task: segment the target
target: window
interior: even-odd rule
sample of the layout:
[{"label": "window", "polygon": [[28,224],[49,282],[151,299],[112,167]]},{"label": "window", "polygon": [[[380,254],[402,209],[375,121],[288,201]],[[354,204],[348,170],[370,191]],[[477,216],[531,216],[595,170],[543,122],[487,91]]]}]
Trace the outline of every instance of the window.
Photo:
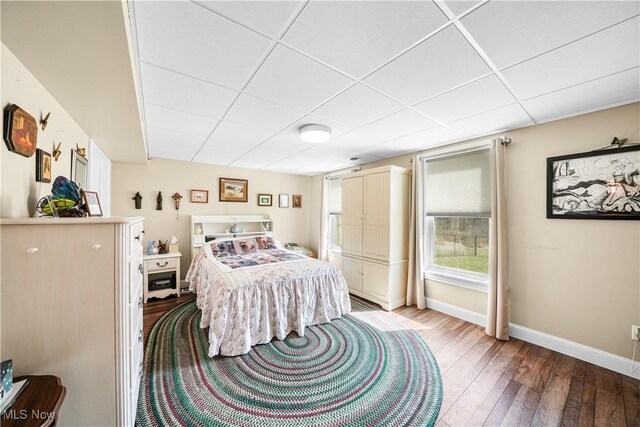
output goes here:
[{"label": "window", "polygon": [[328,247],[330,251],[337,252],[341,251],[342,240],[341,217],[341,178],[329,178],[329,232]]},{"label": "window", "polygon": [[484,289],[488,281],[489,233],[489,225],[491,214],[491,200],[489,151],[484,149],[443,157],[425,159],[426,192],[425,205],[427,241],[425,250],[426,258],[426,277],[468,287]]}]

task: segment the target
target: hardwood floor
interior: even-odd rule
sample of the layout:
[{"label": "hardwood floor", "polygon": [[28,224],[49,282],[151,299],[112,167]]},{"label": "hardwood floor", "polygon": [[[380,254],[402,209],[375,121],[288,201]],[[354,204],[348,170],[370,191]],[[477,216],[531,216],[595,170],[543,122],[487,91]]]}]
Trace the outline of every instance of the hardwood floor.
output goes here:
[{"label": "hardwood floor", "polygon": [[[408,328],[413,329],[423,337],[435,355],[441,370],[444,388],[444,396],[437,426],[485,425],[490,426],[640,426],[640,381],[517,339],[504,342],[488,337],[482,327],[433,310],[418,310],[414,307],[401,307],[388,314]],[[150,302],[144,305],[144,327],[146,338],[157,320],[168,310],[192,298],[188,295]]]}]

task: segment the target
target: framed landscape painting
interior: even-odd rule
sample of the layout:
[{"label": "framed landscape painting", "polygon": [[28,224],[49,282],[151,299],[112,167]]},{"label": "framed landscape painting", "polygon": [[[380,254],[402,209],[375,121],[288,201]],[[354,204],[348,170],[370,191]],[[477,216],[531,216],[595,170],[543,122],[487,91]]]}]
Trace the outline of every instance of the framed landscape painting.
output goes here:
[{"label": "framed landscape painting", "polygon": [[272,206],[272,194],[258,194],[258,206]]},{"label": "framed landscape painting", "polygon": [[219,178],[219,201],[232,202],[247,202],[248,180],[243,179],[223,178]]},{"label": "framed landscape painting", "polygon": [[548,158],[547,163],[547,218],[588,219],[613,219],[640,220],[640,145],[626,147],[594,151]]}]

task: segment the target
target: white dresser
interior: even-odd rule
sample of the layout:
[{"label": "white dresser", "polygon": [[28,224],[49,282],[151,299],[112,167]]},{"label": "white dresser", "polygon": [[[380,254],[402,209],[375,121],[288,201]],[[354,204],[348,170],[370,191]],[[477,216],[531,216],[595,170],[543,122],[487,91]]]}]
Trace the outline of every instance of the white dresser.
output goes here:
[{"label": "white dresser", "polygon": [[391,310],[405,304],[407,275],[410,189],[410,170],[395,166],[387,166],[344,175],[342,179],[342,245],[341,266],[349,288],[349,292],[377,303],[387,310]]},{"label": "white dresser", "polygon": [[49,374],[59,376],[68,391],[58,419],[59,425],[109,425],[134,426],[143,359],[143,318],[142,314],[143,282],[143,218],[33,218],[1,220],[2,267],[1,272],[1,359],[13,359],[14,375]]}]

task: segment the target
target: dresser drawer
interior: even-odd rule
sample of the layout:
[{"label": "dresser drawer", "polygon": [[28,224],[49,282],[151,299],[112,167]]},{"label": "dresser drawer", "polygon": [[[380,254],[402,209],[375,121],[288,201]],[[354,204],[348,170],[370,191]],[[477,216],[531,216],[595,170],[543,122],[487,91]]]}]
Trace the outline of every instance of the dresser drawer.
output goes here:
[{"label": "dresser drawer", "polygon": [[143,221],[132,224],[130,227],[130,232],[129,239],[130,237],[129,248],[129,255],[133,255],[139,251],[142,251],[142,246],[144,238],[144,225]]},{"label": "dresser drawer", "polygon": [[177,270],[179,265],[179,258],[173,258],[155,259],[151,259],[145,260],[145,270],[148,272],[166,271],[170,271]]},{"label": "dresser drawer", "polygon": [[142,254],[140,254],[130,261],[129,268],[129,303],[134,304],[132,303],[137,302],[136,296],[142,288],[144,278],[143,271],[143,263]]},{"label": "dresser drawer", "polygon": [[143,317],[142,310],[138,313],[132,314],[131,319],[130,327],[129,344],[131,349],[136,349],[139,345],[143,345],[144,341],[143,328]]}]

